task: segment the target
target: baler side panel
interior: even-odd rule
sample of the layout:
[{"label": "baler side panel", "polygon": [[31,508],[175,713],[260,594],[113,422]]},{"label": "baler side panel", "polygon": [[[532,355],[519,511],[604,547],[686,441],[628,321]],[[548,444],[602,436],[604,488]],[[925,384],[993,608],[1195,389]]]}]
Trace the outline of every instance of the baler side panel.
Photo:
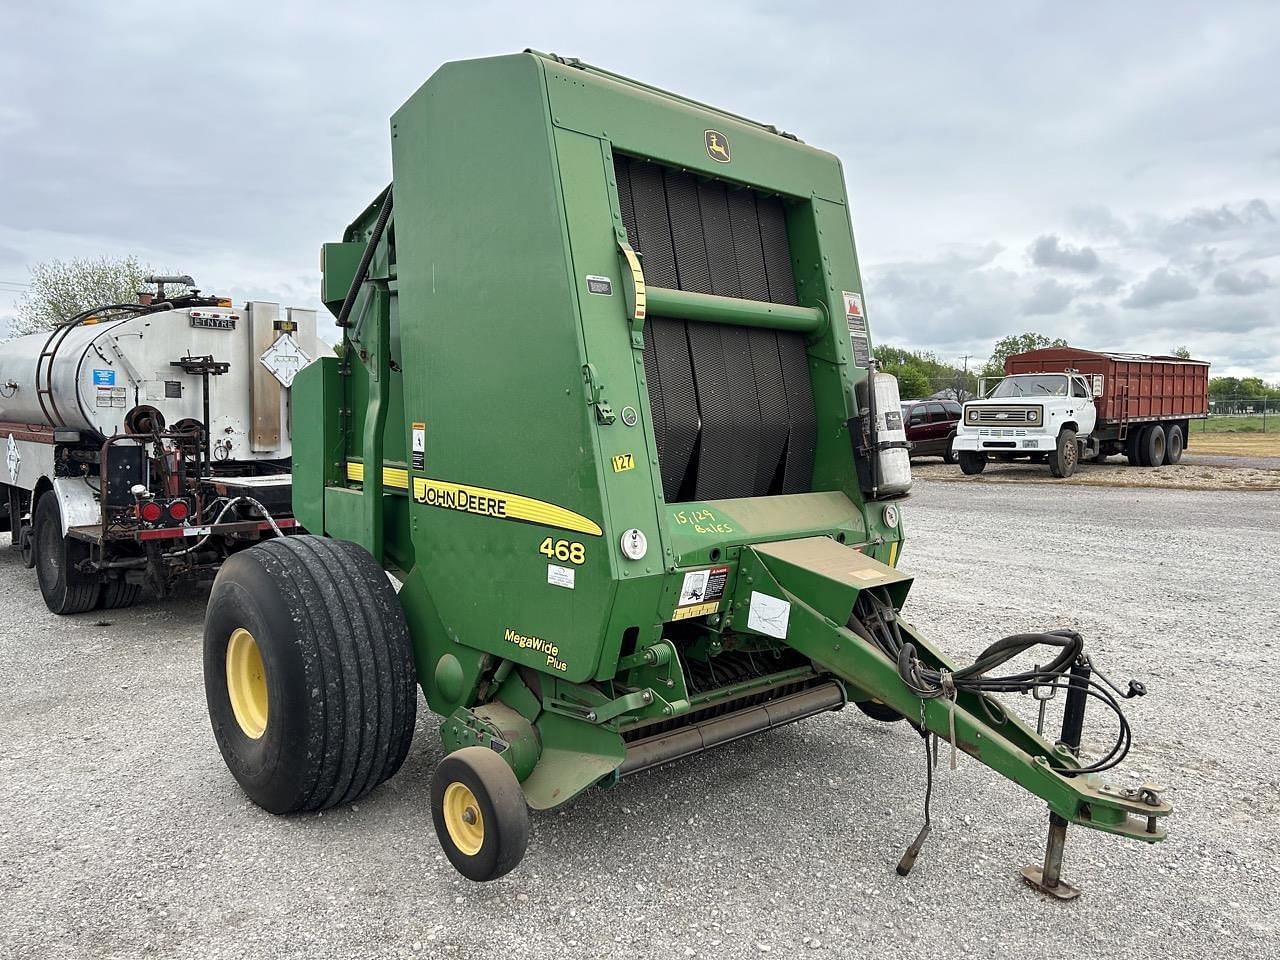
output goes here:
[{"label": "baler side panel", "polygon": [[[583,454],[594,446],[594,414],[585,402],[582,346],[541,68],[535,56],[513,56],[445,65],[394,115],[392,123],[400,322],[405,370],[405,418],[426,424],[425,470],[410,470],[415,500],[411,512],[416,558],[437,608],[444,635],[427,623],[411,623],[416,644],[430,646],[432,662],[457,641],[578,682],[593,676],[613,591],[596,459]],[[553,553],[559,540],[581,545],[585,562],[574,566],[574,589],[548,583],[550,559],[539,550],[549,537]],[[551,506],[579,517],[581,530],[513,517],[511,494],[537,501],[525,516],[551,517]]]}]

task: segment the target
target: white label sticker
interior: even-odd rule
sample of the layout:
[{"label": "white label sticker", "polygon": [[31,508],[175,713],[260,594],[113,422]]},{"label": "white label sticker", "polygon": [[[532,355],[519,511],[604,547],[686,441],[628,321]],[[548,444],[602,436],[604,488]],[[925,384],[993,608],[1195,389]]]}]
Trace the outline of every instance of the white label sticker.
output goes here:
[{"label": "white label sticker", "polygon": [[575,570],[553,564],[548,564],[547,581],[549,584],[569,589],[574,589],[575,585]]},{"label": "white label sticker", "polygon": [[692,571],[685,574],[680,596],[677,602],[677,606],[700,603],[705,599],[710,570]]},{"label": "white label sticker", "polygon": [[747,624],[748,628],[774,638],[785,639],[787,635],[789,616],[791,606],[789,602],[768,595],[753,591],[750,599],[749,612]]}]

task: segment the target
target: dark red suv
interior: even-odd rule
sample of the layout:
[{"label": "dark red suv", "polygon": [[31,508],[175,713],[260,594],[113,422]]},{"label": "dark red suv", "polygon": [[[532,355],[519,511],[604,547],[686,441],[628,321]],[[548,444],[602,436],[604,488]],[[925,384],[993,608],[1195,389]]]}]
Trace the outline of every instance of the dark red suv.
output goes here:
[{"label": "dark red suv", "polygon": [[901,408],[908,441],[912,443],[909,457],[940,456],[949,464],[956,462],[951,447],[956,431],[956,426],[962,415],[962,405],[952,400],[934,400],[903,401]]}]

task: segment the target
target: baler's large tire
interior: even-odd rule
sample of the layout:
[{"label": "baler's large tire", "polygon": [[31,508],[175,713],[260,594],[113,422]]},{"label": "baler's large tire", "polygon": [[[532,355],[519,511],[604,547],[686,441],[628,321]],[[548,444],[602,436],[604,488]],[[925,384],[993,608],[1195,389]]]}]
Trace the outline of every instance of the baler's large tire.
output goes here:
[{"label": "baler's large tire", "polygon": [[44,601],[51,612],[61,615],[81,613],[93,609],[97,602],[100,586],[97,578],[80,572],[75,565],[88,557],[88,545],[64,536],[58,498],[51,492],[47,492],[38,498],[33,516],[32,540],[37,578]]},{"label": "baler's large tire", "polygon": [[212,588],[205,620],[204,670],[207,704],[215,737],[227,766],[246,794],[262,808],[276,814],[323,809],[358,799],[392,776],[402,765],[414,732],[417,696],[412,648],[401,605],[383,570],[366,550],[353,543],[311,536],[277,538],[232,555],[222,566]]},{"label": "baler's large tire", "polygon": [[1166,432],[1166,441],[1165,464],[1176,464],[1180,462],[1185,448],[1185,439],[1180,424],[1172,424]]},{"label": "baler's large tire", "polygon": [[969,451],[960,451],[958,455],[962,473],[966,475],[974,475],[981,474],[987,462],[987,456],[985,453]]},{"label": "baler's large tire", "polygon": [[141,585],[127,582],[119,579],[103,581],[98,601],[98,607],[104,609],[115,609],[128,607],[136,602],[141,592]]},{"label": "baler's large tire", "polygon": [[494,880],[506,874],[517,865],[525,853],[529,832],[528,810],[521,787],[513,771],[499,754],[485,747],[474,746],[460,749],[446,756],[437,767],[431,784],[431,804],[436,833],[447,857],[459,872],[473,881]]},{"label": "baler's large tire", "polygon": [[1145,428],[1141,442],[1142,446],[1141,454],[1144,466],[1157,467],[1164,465],[1166,450],[1166,438],[1163,426],[1158,423]]},{"label": "baler's large tire", "polygon": [[1076,439],[1076,431],[1064,427],[1060,432],[1055,450],[1049,455],[1049,464],[1051,475],[1056,478],[1066,478],[1073,475],[1079,462],[1079,446]]}]

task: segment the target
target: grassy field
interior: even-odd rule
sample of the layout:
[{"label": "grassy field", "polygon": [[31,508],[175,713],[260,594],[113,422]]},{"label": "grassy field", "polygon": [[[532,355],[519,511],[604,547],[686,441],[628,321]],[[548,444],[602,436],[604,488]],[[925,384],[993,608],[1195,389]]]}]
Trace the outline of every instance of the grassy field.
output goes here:
[{"label": "grassy field", "polygon": [[1191,426],[1192,433],[1273,433],[1280,434],[1280,413],[1269,412],[1265,419],[1262,415],[1246,416],[1216,416],[1203,420],[1193,422]]},{"label": "grassy field", "polygon": [[1206,454],[1248,457],[1280,457],[1280,429],[1268,433],[1218,432],[1211,431],[1203,433],[1193,427],[1188,446],[1188,452],[1194,454]]}]

